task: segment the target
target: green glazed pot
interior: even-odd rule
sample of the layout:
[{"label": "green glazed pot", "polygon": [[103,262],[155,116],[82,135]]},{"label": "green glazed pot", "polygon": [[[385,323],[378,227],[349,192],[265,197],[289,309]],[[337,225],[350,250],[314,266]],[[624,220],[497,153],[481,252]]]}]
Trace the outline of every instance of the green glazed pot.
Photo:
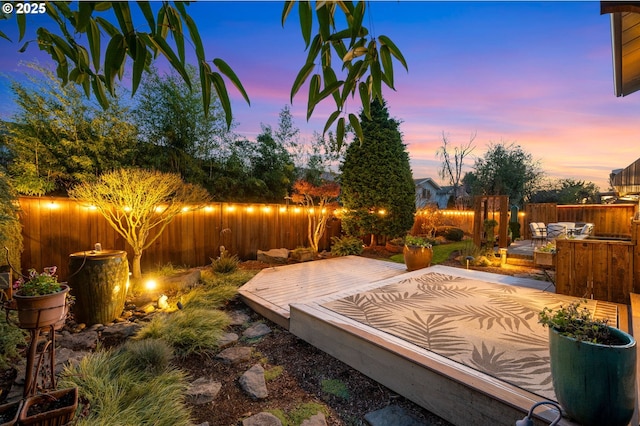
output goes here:
[{"label": "green glazed pot", "polygon": [[635,389],[636,375],[636,342],[631,335],[615,328],[611,328],[611,333],[619,337],[624,344],[617,346],[610,346],[577,341],[576,339],[564,336],[550,327],[549,334],[550,362],[554,390],[558,401],[569,417],[585,426],[617,425],[624,426],[628,424],[634,412],[636,397]]}]

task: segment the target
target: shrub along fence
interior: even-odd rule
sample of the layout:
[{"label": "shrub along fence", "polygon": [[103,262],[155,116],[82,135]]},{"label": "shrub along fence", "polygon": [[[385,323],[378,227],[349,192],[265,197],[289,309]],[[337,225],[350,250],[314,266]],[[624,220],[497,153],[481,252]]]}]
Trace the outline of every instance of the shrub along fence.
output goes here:
[{"label": "shrub along fence", "polygon": [[[308,246],[307,233],[307,216],[301,207],[267,204],[211,203],[203,209],[181,213],[167,227],[157,240],[143,253],[141,264],[143,271],[170,262],[175,265],[200,266],[210,263],[210,259],[219,256],[221,245],[244,260],[256,258],[257,250],[268,250],[274,248],[294,249],[300,246]],[[64,280],[73,271],[69,271],[69,254],[93,249],[96,242],[100,243],[103,249],[125,250],[130,261],[134,254],[124,239],[111,227],[100,213],[91,207],[67,198],[52,198],[20,197],[20,203],[24,242],[24,250],[21,257],[23,272],[32,267],[40,271],[43,267],[57,265],[60,279]],[[331,237],[340,235],[340,221],[334,218],[329,221],[326,232],[320,243],[320,249],[330,249]]]}]

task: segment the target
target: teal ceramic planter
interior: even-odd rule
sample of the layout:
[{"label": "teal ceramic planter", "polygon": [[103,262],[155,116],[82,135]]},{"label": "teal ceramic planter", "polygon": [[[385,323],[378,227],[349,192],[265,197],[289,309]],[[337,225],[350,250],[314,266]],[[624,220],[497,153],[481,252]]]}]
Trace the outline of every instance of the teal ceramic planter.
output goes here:
[{"label": "teal ceramic planter", "polygon": [[636,342],[632,336],[612,327],[610,331],[626,343],[619,346],[609,346],[577,341],[575,339],[563,336],[553,329],[549,330],[550,363],[554,390],[558,401],[568,416],[585,426],[617,425],[624,426],[628,424],[634,412],[636,397],[635,391],[636,373]]}]

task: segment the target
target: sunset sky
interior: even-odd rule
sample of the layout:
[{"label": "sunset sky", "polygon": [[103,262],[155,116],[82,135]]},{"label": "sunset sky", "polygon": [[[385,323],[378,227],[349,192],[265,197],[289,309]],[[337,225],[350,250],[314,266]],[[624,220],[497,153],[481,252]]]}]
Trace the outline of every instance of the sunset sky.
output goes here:
[{"label": "sunset sky", "polygon": [[[595,182],[603,191],[608,189],[608,176],[612,169],[623,168],[640,157],[640,92],[621,99],[614,96],[609,16],[599,14],[599,2],[374,2],[369,3],[366,21],[373,34],[389,36],[403,52],[409,67],[408,73],[396,61],[395,68],[396,92],[385,90],[390,115],[402,121],[401,130],[410,155],[414,178],[437,177],[439,162],[435,156],[445,131],[453,146],[467,142],[472,134],[476,134],[474,155],[482,156],[490,142],[516,142],[540,162],[548,177],[580,179]],[[283,29],[280,23],[283,2],[197,2],[187,8],[200,28],[209,59],[220,57],[229,63],[239,75],[251,99],[249,108],[231,88],[237,132],[252,140],[259,133],[261,122],[277,127],[278,113],[288,103],[291,85],[306,56],[295,10]],[[6,76],[17,77],[26,70],[17,63],[38,57],[41,63],[48,63],[34,44],[23,54],[17,52],[21,45],[0,40],[0,70],[5,74],[0,85],[0,119],[9,119],[14,110]],[[321,131],[333,105],[319,106],[308,124],[305,119],[306,93],[304,88],[293,101],[292,112],[304,138],[311,140],[312,131]],[[0,22],[0,29],[14,38],[17,33],[14,19]],[[41,19],[30,24],[28,39]],[[360,111],[355,101],[351,113]]]}]

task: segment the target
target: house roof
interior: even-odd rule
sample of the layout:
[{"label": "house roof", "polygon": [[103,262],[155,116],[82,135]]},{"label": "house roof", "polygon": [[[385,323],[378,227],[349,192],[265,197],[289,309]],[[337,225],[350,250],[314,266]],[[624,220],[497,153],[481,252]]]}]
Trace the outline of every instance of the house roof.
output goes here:
[{"label": "house roof", "polygon": [[420,178],[418,179],[414,179],[414,183],[417,187],[418,186],[424,183],[429,183],[434,189],[439,190],[441,189],[441,186],[436,183],[432,178]]},{"label": "house roof", "polygon": [[601,14],[610,14],[614,79],[614,94],[619,97],[628,95],[640,89],[640,2],[631,2],[601,1]]}]

